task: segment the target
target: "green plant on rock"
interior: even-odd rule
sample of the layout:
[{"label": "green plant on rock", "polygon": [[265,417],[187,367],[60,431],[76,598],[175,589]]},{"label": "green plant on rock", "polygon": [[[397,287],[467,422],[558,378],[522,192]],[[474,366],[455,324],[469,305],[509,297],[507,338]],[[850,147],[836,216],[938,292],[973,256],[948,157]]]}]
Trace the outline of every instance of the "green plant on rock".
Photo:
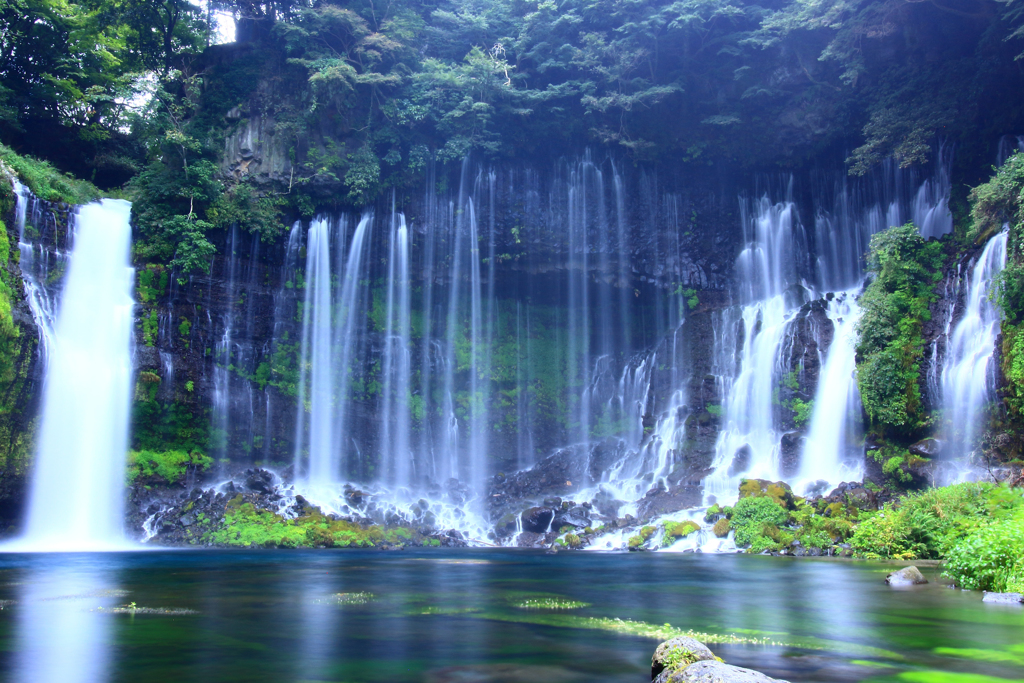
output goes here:
[{"label": "green plant on rock", "polygon": [[766,550],[775,550],[781,547],[779,527],[788,521],[789,513],[770,496],[748,496],[739,500],[734,508],[731,523],[736,532],[735,537],[737,545],[750,547],[748,552],[756,553]]},{"label": "green plant on rock", "polygon": [[690,520],[686,520],[681,522],[667,521],[664,524],[664,543],[670,544],[700,530],[700,526],[696,523]]},{"label": "green plant on rock", "polygon": [[719,538],[723,538],[727,537],[731,529],[731,523],[729,519],[725,518],[720,518],[713,524],[712,530],[715,536]]},{"label": "green plant on rock", "polygon": [[188,452],[177,450],[159,452],[146,450],[140,451],[129,451],[128,460],[128,481],[132,483],[139,481],[161,482],[169,484],[174,484],[182,482],[190,470],[198,473],[206,470],[214,463],[211,458],[198,451]]}]

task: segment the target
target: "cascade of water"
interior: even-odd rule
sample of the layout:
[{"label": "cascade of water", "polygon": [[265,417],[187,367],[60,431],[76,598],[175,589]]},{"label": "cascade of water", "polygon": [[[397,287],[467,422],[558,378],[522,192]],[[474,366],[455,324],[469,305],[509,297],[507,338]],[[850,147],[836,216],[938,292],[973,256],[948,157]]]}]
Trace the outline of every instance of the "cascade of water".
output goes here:
[{"label": "cascade of water", "polygon": [[227,462],[228,454],[231,397],[230,392],[230,367],[233,362],[233,337],[235,320],[236,282],[238,263],[237,253],[239,229],[234,223],[229,231],[226,252],[227,264],[226,268],[227,280],[225,296],[228,302],[224,318],[224,326],[221,338],[216,344],[214,350],[214,360],[213,425],[212,446],[218,462]]},{"label": "cascade of water", "polygon": [[947,424],[946,433],[949,445],[945,453],[953,459],[963,459],[973,450],[982,412],[993,393],[995,367],[991,362],[996,340],[1000,330],[1000,312],[988,295],[994,279],[1002,270],[1006,263],[1008,231],[1004,231],[990,239],[970,271],[965,294],[963,312],[946,346],[946,354],[941,380]]},{"label": "cascade of water", "polygon": [[[737,271],[740,277],[742,298],[745,302],[739,313],[740,355],[737,375],[727,386],[722,428],[719,433],[713,465],[714,472],[705,479],[705,498],[725,501],[736,495],[738,481],[741,476],[775,479],[779,477],[779,435],[776,429],[773,404],[775,381],[781,370],[779,352],[788,323],[795,308],[787,299],[785,290],[795,277],[793,270],[795,206],[791,201],[774,204],[765,195],[753,205],[753,215],[749,215],[746,203],[740,203],[746,246],[737,259]],[[736,346],[727,343],[716,349],[716,355],[728,357],[736,352]],[[737,324],[733,315],[724,318],[731,325]],[[729,362],[724,359],[720,364],[728,368]],[[722,337],[731,343],[731,334]]]},{"label": "cascade of water", "polygon": [[304,411],[305,404],[309,404],[308,431],[308,459],[303,458],[303,414],[297,422],[296,474],[305,478],[308,483],[315,485],[329,485],[337,482],[341,474],[338,459],[338,445],[335,439],[334,421],[337,371],[333,346],[331,255],[331,236],[330,222],[326,217],[318,216],[311,223],[307,237],[304,305],[299,396],[300,411]]},{"label": "cascade of water", "polygon": [[1016,153],[1024,150],[1024,135],[1005,135],[1000,138],[997,148],[996,166],[999,167],[1003,165],[1009,157]]},{"label": "cascade of water", "polygon": [[386,480],[393,486],[407,488],[411,483],[412,468],[409,427],[411,420],[409,399],[411,392],[410,322],[411,318],[409,235],[404,215],[392,210],[388,267],[386,326],[383,356],[383,407],[381,425],[381,444],[386,461]]},{"label": "cascade of water", "polygon": [[473,202],[470,198],[467,203],[470,247],[470,402],[469,410],[471,415],[470,423],[469,470],[467,478],[473,491],[479,493],[483,491],[488,469],[487,461],[488,399],[486,392],[489,382],[489,377],[484,375],[487,366],[483,361],[485,339],[483,335],[482,302],[482,289],[478,227]]},{"label": "cascade of water", "polygon": [[49,343],[38,446],[30,490],[24,544],[32,550],[96,550],[123,546],[124,471],[127,452],[132,369],[131,344],[134,302],[131,297],[133,273],[128,260],[131,236],[129,202],[107,199],[80,207],[73,220],[73,244],[56,318],[52,322],[45,310],[35,308],[37,301],[30,299],[36,321]]},{"label": "cascade of water", "polygon": [[860,402],[855,376],[856,360],[857,324],[863,312],[856,300],[860,287],[836,295],[828,302],[827,315],[833,326],[833,337],[820,371],[809,432],[804,445],[796,489],[810,493],[811,489],[824,494],[841,481],[859,481],[863,475],[862,447],[857,443],[861,433]]},{"label": "cascade of water", "polygon": [[[567,257],[568,299],[567,359],[569,364],[569,384],[583,388],[582,395],[577,401],[575,420],[576,428],[575,439],[582,443],[588,442],[590,437],[591,395],[590,358],[590,319],[588,285],[588,269],[589,249],[588,230],[592,215],[591,202],[598,202],[598,220],[602,220],[604,196],[603,177],[599,169],[587,158],[570,173],[567,201],[568,253]],[[588,196],[588,184],[593,186],[592,196]]]},{"label": "cascade of water", "polygon": [[[284,351],[283,345],[289,344],[291,322],[295,317],[296,298],[294,292],[294,281],[298,267],[299,253],[302,244],[303,234],[301,221],[295,221],[290,231],[286,244],[284,262],[280,284],[274,295],[274,325],[269,347],[271,357]],[[274,407],[278,396],[277,392],[271,391],[269,385],[264,395],[266,403],[263,436],[264,449],[269,449],[272,443]]]}]

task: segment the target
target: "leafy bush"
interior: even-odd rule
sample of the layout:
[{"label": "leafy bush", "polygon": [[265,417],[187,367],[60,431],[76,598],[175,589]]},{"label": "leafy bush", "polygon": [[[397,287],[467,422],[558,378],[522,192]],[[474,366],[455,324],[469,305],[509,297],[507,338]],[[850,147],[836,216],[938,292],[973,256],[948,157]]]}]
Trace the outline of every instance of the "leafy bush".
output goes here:
[{"label": "leafy bush", "polygon": [[735,538],[737,545],[750,546],[749,551],[755,553],[779,548],[779,526],[786,523],[789,517],[789,513],[769,496],[751,496],[740,499],[734,508],[731,524],[736,531]]},{"label": "leafy bush", "polygon": [[957,543],[949,552],[944,573],[962,588],[1002,592],[1012,588],[1019,590],[1024,583],[1021,579],[1021,559],[1024,555],[1024,520],[1017,518],[988,526],[974,531]]},{"label": "leafy bush", "polygon": [[851,541],[854,550],[863,556],[906,559],[921,558],[940,558],[947,555],[956,544],[969,534],[995,520],[1005,519],[1016,510],[1023,508],[1021,495],[1017,490],[985,483],[964,483],[908,495],[898,502],[888,504],[879,512],[857,526]]}]

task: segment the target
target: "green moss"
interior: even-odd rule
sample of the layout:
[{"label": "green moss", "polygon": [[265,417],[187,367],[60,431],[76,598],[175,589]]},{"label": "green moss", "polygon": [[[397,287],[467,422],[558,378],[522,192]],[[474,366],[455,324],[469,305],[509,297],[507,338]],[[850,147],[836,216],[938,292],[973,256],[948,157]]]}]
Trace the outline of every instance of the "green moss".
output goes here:
[{"label": "green moss", "polygon": [[159,452],[145,450],[139,451],[129,451],[127,480],[131,483],[139,481],[144,482],[164,482],[170,484],[179,483],[184,480],[189,471],[199,473],[208,469],[213,463],[212,459],[198,451],[188,452],[175,450]]},{"label": "green moss", "polygon": [[664,538],[666,543],[672,543],[700,530],[700,526],[693,521],[687,520],[682,522],[678,522],[668,521],[664,523]]},{"label": "green moss", "polygon": [[713,526],[712,530],[715,536],[719,538],[723,538],[727,537],[731,527],[730,519],[722,518],[717,520]]},{"label": "green moss", "polygon": [[227,503],[223,520],[217,528],[204,534],[201,540],[233,546],[332,547],[342,548],[399,547],[409,544],[422,544],[425,540],[414,530],[402,527],[388,528],[377,526],[364,527],[342,520],[333,520],[315,511],[290,520],[271,512],[258,510],[239,495]]}]

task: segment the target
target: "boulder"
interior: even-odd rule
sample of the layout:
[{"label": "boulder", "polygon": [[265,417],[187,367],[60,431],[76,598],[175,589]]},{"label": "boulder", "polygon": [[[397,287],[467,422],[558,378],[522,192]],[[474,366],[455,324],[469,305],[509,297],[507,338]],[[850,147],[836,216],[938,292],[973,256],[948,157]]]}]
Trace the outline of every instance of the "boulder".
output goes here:
[{"label": "boulder", "polygon": [[248,490],[260,493],[268,494],[274,491],[273,474],[266,470],[260,469],[250,469],[245,472],[246,476],[245,485]]},{"label": "boulder", "polygon": [[655,683],[788,683],[779,679],[775,679],[756,671],[726,664],[714,660],[709,661],[699,661],[690,665],[683,670],[665,671],[655,679]]},{"label": "boulder", "polygon": [[1021,604],[1024,600],[1024,596],[1020,593],[1005,593],[985,592],[982,602],[996,604]]},{"label": "boulder", "polygon": [[944,447],[944,442],[938,439],[932,438],[927,438],[913,444],[908,448],[909,452],[915,455],[926,458],[934,458],[941,454]]},{"label": "boulder", "polygon": [[546,533],[554,517],[554,511],[548,508],[540,507],[533,507],[524,511],[521,516],[523,531],[538,533]]},{"label": "boulder", "polygon": [[916,566],[909,566],[897,571],[889,574],[886,578],[886,583],[891,586],[909,586],[929,583]]},{"label": "boulder", "polygon": [[589,510],[581,506],[575,506],[566,510],[561,508],[556,512],[552,526],[553,529],[558,530],[565,526],[571,526],[577,528],[584,528],[591,525],[591,520]]},{"label": "boulder", "polygon": [[663,642],[658,646],[652,658],[652,666],[651,670],[652,680],[657,678],[667,667],[675,670],[684,668],[697,661],[715,660],[715,656],[709,648],[695,639],[683,635]]}]

